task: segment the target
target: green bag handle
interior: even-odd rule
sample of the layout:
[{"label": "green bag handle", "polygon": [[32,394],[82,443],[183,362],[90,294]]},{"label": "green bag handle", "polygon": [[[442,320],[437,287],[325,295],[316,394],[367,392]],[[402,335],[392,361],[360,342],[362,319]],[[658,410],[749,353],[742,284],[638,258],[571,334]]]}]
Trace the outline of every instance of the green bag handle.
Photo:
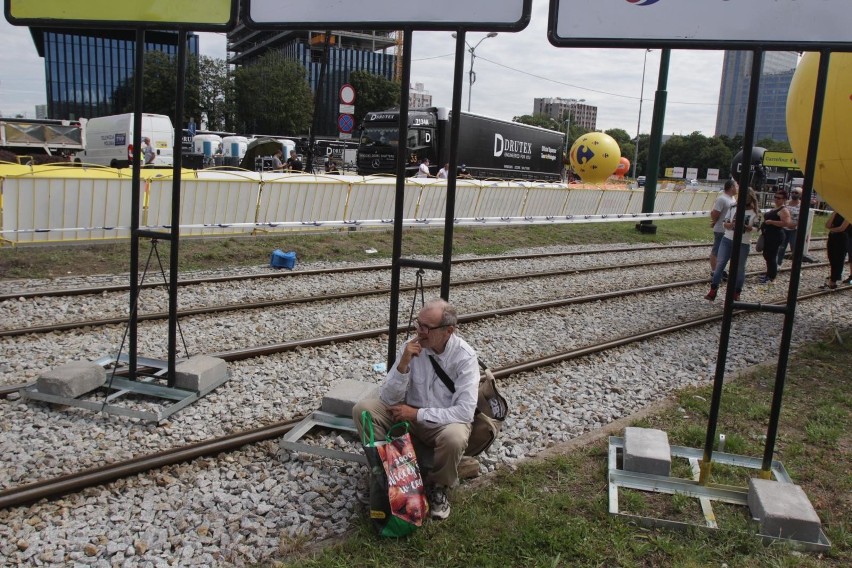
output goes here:
[{"label": "green bag handle", "polygon": [[[391,442],[392,440],[408,433],[410,428],[410,423],[407,421],[394,424],[388,431],[386,437],[386,442]],[[398,435],[394,436],[391,434],[398,428],[402,428],[405,430]]]},{"label": "green bag handle", "polygon": [[[375,446],[375,440],[372,417],[369,411],[363,410],[361,414],[362,436],[362,444],[365,446]],[[367,438],[367,434],[369,431],[369,441]]]}]

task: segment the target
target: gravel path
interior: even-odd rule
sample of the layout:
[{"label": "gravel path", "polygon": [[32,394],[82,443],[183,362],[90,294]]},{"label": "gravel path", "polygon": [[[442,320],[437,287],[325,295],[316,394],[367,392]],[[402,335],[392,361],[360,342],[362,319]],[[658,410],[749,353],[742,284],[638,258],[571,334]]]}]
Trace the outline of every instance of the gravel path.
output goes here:
[{"label": "gravel path", "polygon": [[[361,465],[300,454],[293,459],[279,454],[276,442],[265,442],[228,454],[163,469],[49,502],[0,511],[0,559],[4,565],[179,566],[239,566],[269,558],[304,539],[320,539],[342,534],[360,514],[354,494],[363,473]],[[230,364],[232,380],[159,426],[73,408],[57,409],[13,399],[0,402],[0,487],[6,488],[265,424],[311,412],[333,383],[344,378],[380,383],[372,364],[384,361],[387,337],[284,353]],[[500,387],[514,411],[497,442],[480,460],[482,472],[511,464],[644,408],[684,386],[709,382],[714,372],[719,324],[715,324],[504,379]],[[492,368],[720,311],[723,303],[703,301],[704,285],[510,316],[462,326],[461,332]],[[182,319],[191,352],[208,352],[387,325],[388,298],[366,296],[352,300]],[[450,296],[462,314],[505,306],[707,276],[706,263],[687,263],[453,288]],[[44,370],[75,358],[93,359],[115,350],[121,338],[122,326],[0,339],[0,384],[30,381]],[[181,305],[246,301],[256,293],[282,297],[318,294],[323,287],[338,292],[340,276],[193,287],[181,295]],[[729,373],[775,358],[782,316],[756,313],[735,319],[728,359]],[[454,280],[498,271],[542,270],[702,256],[703,248],[672,251],[641,251],[453,268]],[[847,325],[852,294],[841,292],[799,304],[793,345],[835,326]],[[93,298],[44,299],[43,309],[56,311],[55,302],[64,302],[69,313],[119,309],[122,294]],[[165,322],[140,323],[140,355],[164,358]],[[13,300],[21,311],[1,305],[4,323],[15,328],[34,320],[38,302]],[[785,292],[786,275],[772,289],[747,280],[742,300],[766,301]],[[389,274],[369,272],[346,276],[346,288],[387,287]],[[357,451],[357,443],[350,435],[327,432],[309,442],[346,451]],[[821,283],[825,269],[803,271],[802,290],[814,289]],[[400,304],[400,318],[407,321],[410,292]],[[749,269],[760,270],[763,260],[752,254]]]}]

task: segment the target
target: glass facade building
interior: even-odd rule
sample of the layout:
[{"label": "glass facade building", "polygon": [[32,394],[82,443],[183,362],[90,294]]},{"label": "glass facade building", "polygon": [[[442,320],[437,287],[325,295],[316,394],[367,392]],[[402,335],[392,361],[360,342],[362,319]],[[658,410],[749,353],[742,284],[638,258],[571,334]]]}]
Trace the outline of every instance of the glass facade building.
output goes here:
[{"label": "glass facade building", "polygon": [[[786,116],[786,99],[798,61],[798,53],[793,51],[765,52],[759,93],[755,130],[755,141],[766,138],[770,138],[777,141],[787,141]],[[715,134],[732,137],[744,134],[752,63],[752,51],[726,51],[724,59]]]},{"label": "glass facade building", "polygon": [[[128,89],[134,73],[135,31],[100,31],[89,33],[32,28],[31,33],[40,56],[44,58],[47,98],[47,113],[49,118],[74,120],[122,113],[132,102],[132,89]],[[145,37],[145,51],[160,51],[173,56],[177,56],[177,32],[146,32]],[[198,55],[198,35],[188,34],[188,55]]]}]

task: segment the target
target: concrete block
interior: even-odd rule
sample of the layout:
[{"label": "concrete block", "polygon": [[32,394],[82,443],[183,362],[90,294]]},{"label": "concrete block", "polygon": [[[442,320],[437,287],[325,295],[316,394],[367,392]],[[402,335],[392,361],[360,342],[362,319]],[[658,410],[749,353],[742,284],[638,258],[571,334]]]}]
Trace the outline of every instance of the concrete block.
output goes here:
[{"label": "concrete block", "polygon": [[628,471],[665,476],[669,476],[671,469],[671,452],[667,434],[663,430],[632,427],[626,427],[624,437],[624,449],[623,470]]},{"label": "concrete block", "polygon": [[48,371],[38,378],[36,384],[38,392],[51,395],[75,398],[103,386],[106,382],[107,374],[105,368],[93,362],[78,361],[69,363]]},{"label": "concrete block", "polygon": [[322,411],[341,416],[351,416],[355,404],[360,400],[367,398],[378,398],[380,388],[377,384],[347,379],[345,379],[332,385],[331,390],[322,398],[321,409]]},{"label": "concrete block", "polygon": [[749,484],[748,505],[753,517],[759,521],[760,533],[768,536],[792,539],[808,542],[819,542],[821,521],[802,488],[794,484],[762,479],[750,479]]},{"label": "concrete block", "polygon": [[190,358],[177,364],[175,370],[175,387],[195,391],[201,391],[211,387],[222,380],[228,374],[227,363],[222,359],[204,355],[190,357]]}]

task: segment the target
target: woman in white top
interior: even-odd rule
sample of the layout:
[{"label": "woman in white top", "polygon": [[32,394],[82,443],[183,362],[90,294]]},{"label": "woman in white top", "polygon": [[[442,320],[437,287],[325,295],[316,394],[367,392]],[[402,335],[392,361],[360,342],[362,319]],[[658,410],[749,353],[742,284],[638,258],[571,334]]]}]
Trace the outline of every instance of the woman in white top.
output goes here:
[{"label": "woman in white top", "polygon": [[[751,244],[752,235],[755,231],[755,227],[759,225],[759,210],[756,195],[753,189],[749,188],[746,200],[746,209],[744,218],[742,239],[735,287],[734,300],[738,301],[744,284],[746,263]],[[731,207],[724,221],[725,234],[720,244],[716,268],[714,272],[711,284],[711,289],[704,298],[711,301],[715,300],[718,288],[722,278],[722,274],[733,253],[733,243],[737,204]]]}]

